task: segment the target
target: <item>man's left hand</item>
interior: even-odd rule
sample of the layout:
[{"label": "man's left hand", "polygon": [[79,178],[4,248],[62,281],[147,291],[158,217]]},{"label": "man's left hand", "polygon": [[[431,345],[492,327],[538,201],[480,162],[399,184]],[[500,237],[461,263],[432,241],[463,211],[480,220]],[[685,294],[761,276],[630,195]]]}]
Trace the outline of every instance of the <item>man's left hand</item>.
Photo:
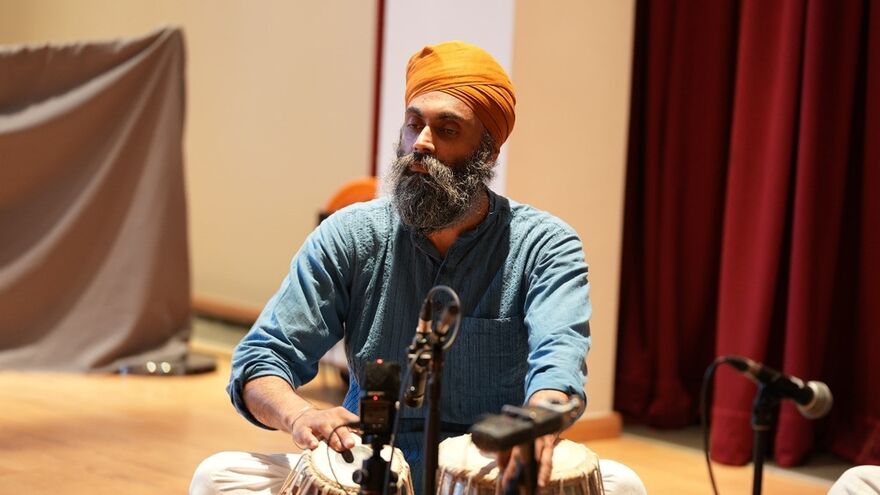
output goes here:
[{"label": "man's left hand", "polygon": [[[538,437],[534,442],[534,453],[538,466],[538,487],[545,487],[550,480],[553,467],[552,459],[554,448],[558,441],[559,433],[555,433]],[[499,452],[497,458],[497,462],[502,475],[502,487],[506,485],[517,476],[518,465],[525,469],[525,454],[520,447],[514,447],[511,451]],[[540,390],[532,395],[528,401],[528,405],[535,405],[545,401],[566,402],[570,399],[565,393],[555,390]]]},{"label": "man's left hand", "polygon": [[[536,438],[533,451],[538,465],[538,486],[542,488],[546,486],[549,482],[553,467],[552,458],[555,445],[558,441],[558,437],[555,433]],[[514,447],[511,451],[498,452],[497,462],[502,474],[502,486],[506,486],[517,477],[517,472],[521,469],[525,469],[525,454],[520,447]]]}]

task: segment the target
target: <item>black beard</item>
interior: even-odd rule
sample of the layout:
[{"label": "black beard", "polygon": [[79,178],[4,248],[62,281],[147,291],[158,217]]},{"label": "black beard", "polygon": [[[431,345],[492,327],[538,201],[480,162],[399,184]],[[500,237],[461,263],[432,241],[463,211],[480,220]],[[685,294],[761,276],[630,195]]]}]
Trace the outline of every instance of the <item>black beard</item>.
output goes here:
[{"label": "black beard", "polygon": [[[487,187],[486,183],[492,178],[495,162],[490,159],[494,148],[491,143],[491,138],[484,138],[473,154],[460,162],[452,165],[446,164],[429,155],[419,153],[403,154],[399,146],[387,180],[392,190],[392,200],[404,224],[425,233],[435,232],[453,225],[462,220],[477,204]],[[421,163],[428,173],[411,172],[410,166],[414,163]]]}]

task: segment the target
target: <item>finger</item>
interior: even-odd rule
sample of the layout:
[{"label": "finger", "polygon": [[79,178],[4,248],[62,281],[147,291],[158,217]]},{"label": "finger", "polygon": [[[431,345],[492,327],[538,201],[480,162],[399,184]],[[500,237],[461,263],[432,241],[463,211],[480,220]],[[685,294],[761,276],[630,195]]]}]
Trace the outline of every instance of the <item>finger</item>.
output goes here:
[{"label": "finger", "polygon": [[545,487],[549,483],[553,467],[553,449],[552,439],[542,443],[541,449],[537,455],[539,463],[538,483],[539,487]]},{"label": "finger", "polygon": [[336,422],[336,424],[341,424],[356,423],[360,421],[360,417],[354,414],[343,407],[337,406],[328,411],[329,415],[334,419],[330,420]]},{"label": "finger", "polygon": [[[352,449],[356,444],[356,438],[351,428],[345,427],[338,430],[342,444],[347,449]],[[360,421],[360,417],[342,407],[337,407],[337,414],[341,424],[352,423],[357,423]]]},{"label": "finger", "polygon": [[349,449],[353,448],[356,444],[356,440],[355,435],[351,429],[346,427],[339,430],[337,430],[341,437],[341,443],[344,449]]},{"label": "finger", "polygon": [[358,422],[361,418],[355,414],[341,406],[338,406],[334,409],[342,420],[347,423],[352,422]]},{"label": "finger", "polygon": [[290,433],[293,441],[299,449],[313,449],[317,447],[318,440],[312,431],[311,423],[313,419],[312,416],[319,411],[310,409],[300,413],[292,424]]},{"label": "finger", "polygon": [[350,428],[346,426],[342,426],[358,421],[359,417],[344,408],[338,406],[329,410],[323,411],[323,415],[317,420],[310,425],[313,429],[315,435],[324,440],[331,449],[338,451],[342,451],[352,448],[356,444],[356,440]]},{"label": "finger", "polygon": [[497,453],[496,460],[497,465],[502,474],[510,459],[511,452],[508,450],[506,451],[501,451]]},{"label": "finger", "polygon": [[350,428],[346,426],[347,422],[341,421],[338,415],[333,415],[320,425],[319,433],[333,450],[340,451],[350,449],[355,446],[356,440]]},{"label": "finger", "polygon": [[351,432],[348,427],[338,427],[331,433],[327,442],[328,444],[333,450],[340,451],[351,449],[354,445],[354,440]]},{"label": "finger", "polygon": [[[315,425],[315,434],[321,438],[331,449],[339,451],[339,437],[332,432],[337,425],[334,418],[324,418],[320,423]],[[342,427],[338,428],[342,430]]]},{"label": "finger", "polygon": [[520,465],[519,455],[518,455],[516,447],[511,453],[510,458],[503,472],[502,481],[502,486],[507,487],[510,482],[518,478]]},{"label": "finger", "polygon": [[319,444],[319,440],[309,428],[301,428],[303,429],[298,429],[292,433],[294,443],[301,449],[313,449],[317,448]]}]

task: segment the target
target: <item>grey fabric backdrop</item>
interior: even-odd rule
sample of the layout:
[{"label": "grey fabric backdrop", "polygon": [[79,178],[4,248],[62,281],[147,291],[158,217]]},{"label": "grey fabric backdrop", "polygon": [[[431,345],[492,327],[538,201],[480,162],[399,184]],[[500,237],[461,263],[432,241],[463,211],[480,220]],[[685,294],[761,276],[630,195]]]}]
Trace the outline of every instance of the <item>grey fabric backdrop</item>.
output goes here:
[{"label": "grey fabric backdrop", "polygon": [[74,370],[113,369],[122,362],[153,358],[173,359],[184,355],[190,330],[190,287],[182,149],[184,110],[184,42],[180,30],[164,29],[141,38],[111,42],[0,48],[0,368]]}]

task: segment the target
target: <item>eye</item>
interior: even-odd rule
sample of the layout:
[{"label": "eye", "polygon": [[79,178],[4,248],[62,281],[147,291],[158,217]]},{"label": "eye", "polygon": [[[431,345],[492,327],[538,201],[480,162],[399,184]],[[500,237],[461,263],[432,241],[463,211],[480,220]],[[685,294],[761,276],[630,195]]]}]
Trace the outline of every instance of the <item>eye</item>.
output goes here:
[{"label": "eye", "polygon": [[423,127],[423,125],[419,123],[408,123],[404,126],[408,129],[412,131],[419,132]]},{"label": "eye", "polygon": [[449,137],[453,137],[457,135],[458,134],[458,130],[457,129],[449,128],[444,128],[440,130],[442,134]]}]

